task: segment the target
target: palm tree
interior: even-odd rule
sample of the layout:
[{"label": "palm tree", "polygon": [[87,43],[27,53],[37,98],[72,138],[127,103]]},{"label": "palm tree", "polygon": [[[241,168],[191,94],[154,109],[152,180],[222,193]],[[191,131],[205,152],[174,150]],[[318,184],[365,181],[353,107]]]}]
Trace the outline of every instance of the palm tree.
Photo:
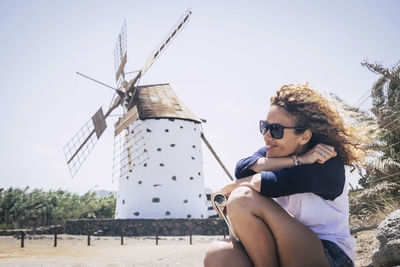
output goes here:
[{"label": "palm tree", "polygon": [[390,68],[386,68],[378,63],[372,64],[365,61],[360,64],[373,72],[381,75],[372,87],[371,91],[372,101],[372,105],[371,112],[375,115],[378,126],[376,132],[377,139],[374,143],[374,147],[378,155],[369,160],[364,167],[366,171],[359,183],[364,187],[369,187],[383,181],[400,182],[400,62]]},{"label": "palm tree", "polygon": [[399,207],[400,199],[398,194],[400,191],[400,79],[400,62],[391,68],[386,68],[377,63],[372,64],[365,61],[360,64],[371,71],[380,75],[370,90],[369,97],[372,97],[372,108],[368,111],[362,111],[358,108],[347,104],[339,98],[335,97],[343,112],[356,127],[355,128],[359,130],[364,130],[369,139],[364,145],[368,152],[368,156],[362,166],[359,166],[358,170],[361,177],[359,184],[364,188],[361,190],[351,190],[349,195],[350,205],[351,223],[357,225],[374,224],[376,214],[385,214]]}]

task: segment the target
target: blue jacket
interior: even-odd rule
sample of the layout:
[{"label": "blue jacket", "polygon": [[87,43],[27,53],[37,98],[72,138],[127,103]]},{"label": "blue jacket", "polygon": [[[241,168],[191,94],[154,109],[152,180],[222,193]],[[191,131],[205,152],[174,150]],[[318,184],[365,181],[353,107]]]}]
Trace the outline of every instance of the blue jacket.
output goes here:
[{"label": "blue jacket", "polygon": [[[286,168],[276,171],[261,171],[261,194],[270,197],[275,197],[286,196],[298,193],[313,193],[327,200],[333,200],[342,194],[345,182],[345,174],[344,163],[337,157],[333,157],[323,164],[318,163],[301,165],[296,167]],[[250,157],[242,159],[236,164],[235,175],[237,179],[247,177],[256,174],[256,172],[248,168],[260,158],[266,156],[266,146],[261,148]]]}]

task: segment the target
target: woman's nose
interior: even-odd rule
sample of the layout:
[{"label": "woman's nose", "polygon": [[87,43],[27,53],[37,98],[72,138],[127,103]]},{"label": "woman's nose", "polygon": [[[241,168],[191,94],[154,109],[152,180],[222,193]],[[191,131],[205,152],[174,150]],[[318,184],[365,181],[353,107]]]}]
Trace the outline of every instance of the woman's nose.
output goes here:
[{"label": "woman's nose", "polygon": [[272,139],[272,137],[269,129],[268,129],[266,134],[264,136],[264,140]]}]

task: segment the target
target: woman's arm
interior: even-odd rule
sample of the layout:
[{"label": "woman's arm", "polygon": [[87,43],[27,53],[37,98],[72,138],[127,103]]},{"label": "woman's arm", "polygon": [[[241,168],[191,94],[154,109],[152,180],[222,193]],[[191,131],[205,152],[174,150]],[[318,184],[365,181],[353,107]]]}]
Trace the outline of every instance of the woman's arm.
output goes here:
[{"label": "woman's arm", "polygon": [[274,171],[286,168],[293,167],[294,167],[294,161],[292,157],[286,157],[272,158],[262,157],[258,159],[257,160],[257,161],[250,166],[249,165],[249,169],[255,171],[253,172],[259,173],[262,171]]},{"label": "woman's arm", "polygon": [[221,192],[227,196],[228,197],[231,192],[236,188],[240,186],[245,186],[249,187],[258,192],[262,191],[261,190],[261,175],[262,174],[258,173],[241,179],[238,179],[222,188]]},{"label": "woman's arm", "polygon": [[[264,191],[261,185],[262,177],[261,172],[269,171],[270,172],[275,172],[280,170],[294,167],[294,161],[292,157],[267,158],[266,155],[267,152],[265,147],[260,149],[250,157],[240,160],[236,167],[235,173],[237,180],[225,186],[221,191],[227,196],[236,188],[240,186],[247,186],[258,192]],[[311,172],[307,171],[307,177],[302,177],[305,176],[304,168],[294,168],[289,172],[292,174],[298,173],[298,181],[290,184],[294,185],[298,182],[311,179],[313,181],[322,177],[327,176],[327,172],[332,172],[332,170],[329,166],[321,167],[309,165],[315,163],[323,164],[330,159],[337,156],[337,154],[332,146],[323,144],[319,144],[297,158],[301,164],[311,166],[306,168],[308,170],[316,170]],[[265,187],[267,174],[264,172],[264,189]],[[293,188],[287,191],[282,189],[282,192],[292,192]],[[308,190],[303,187],[299,187],[300,191]],[[276,176],[271,173],[268,177]],[[328,184],[328,180],[324,182]],[[278,194],[283,194],[281,193],[275,192]]]},{"label": "woman's arm", "polygon": [[333,200],[337,197],[342,194],[345,180],[345,174],[343,162],[338,158],[336,157],[329,160],[324,164],[305,164],[295,168],[287,168],[277,171],[265,171],[246,177],[239,179],[227,185],[219,191],[224,193],[228,197],[231,192],[236,188],[240,186],[247,186],[268,197],[275,197],[286,196],[298,193],[307,193],[307,192],[316,194],[327,200]]},{"label": "woman's arm", "polygon": [[[275,171],[287,168],[294,167],[294,161],[291,156],[275,158],[270,158],[266,157],[267,152],[266,147],[262,147],[250,157],[242,159],[237,163],[235,171],[235,175],[237,179],[239,179],[253,175],[262,171]],[[302,155],[298,156],[299,163],[304,165],[305,164],[311,164],[315,163],[324,164],[328,160],[336,156],[337,154],[334,149],[334,147],[324,144],[319,144],[314,147]]]}]

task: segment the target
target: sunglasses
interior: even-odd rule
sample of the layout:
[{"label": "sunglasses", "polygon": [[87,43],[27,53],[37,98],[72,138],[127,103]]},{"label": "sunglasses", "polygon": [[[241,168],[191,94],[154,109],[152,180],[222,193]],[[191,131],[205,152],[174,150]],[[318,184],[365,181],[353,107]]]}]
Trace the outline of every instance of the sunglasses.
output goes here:
[{"label": "sunglasses", "polygon": [[280,139],[283,137],[284,129],[293,129],[304,130],[307,128],[301,127],[288,127],[280,125],[281,124],[273,123],[271,124],[266,121],[261,120],[259,125],[261,134],[264,135],[266,135],[269,129],[271,136],[275,139]]}]

